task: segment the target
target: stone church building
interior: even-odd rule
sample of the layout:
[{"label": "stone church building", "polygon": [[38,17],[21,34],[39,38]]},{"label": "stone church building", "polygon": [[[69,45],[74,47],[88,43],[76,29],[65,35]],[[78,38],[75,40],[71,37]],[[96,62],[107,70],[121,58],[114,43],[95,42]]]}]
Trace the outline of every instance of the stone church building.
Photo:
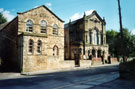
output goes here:
[{"label": "stone church building", "polygon": [[[43,71],[48,70],[57,69],[74,68],[77,64],[81,67],[90,67],[90,60],[87,60],[91,58],[97,62],[94,63],[102,62],[100,58],[107,59],[108,51],[108,46],[106,43],[106,34],[105,27],[106,23],[105,20],[100,17],[96,11],[93,11],[92,14],[88,15],[88,16],[84,14],[83,18],[71,22],[71,21],[67,24],[65,24],[65,30],[64,27],[64,21],[63,21],[44,5],[35,8],[22,13],[17,13],[17,16],[11,22],[5,23],[0,25],[0,70],[5,71],[16,71],[24,73],[27,72]],[[86,60],[82,60],[82,59],[86,59]]]},{"label": "stone church building", "polygon": [[60,62],[62,64],[64,61],[64,21],[63,21],[50,10],[45,6],[43,5],[41,6],[22,13],[17,13],[17,17],[10,22],[8,23],[2,24],[0,27],[0,58],[3,59],[2,62],[3,69],[8,70],[14,70],[12,69],[22,72],[28,72],[44,70],[51,69],[61,68]]},{"label": "stone church building", "polygon": [[84,12],[84,16],[81,18],[77,20],[73,21],[70,20],[69,23],[65,24],[65,59],[70,60],[74,60],[79,61],[75,64],[80,66],[81,60],[86,59],[86,63],[86,65],[88,61],[87,60],[92,60],[94,64],[95,63],[104,63],[108,56],[108,45],[106,43],[106,23],[104,18],[102,19],[95,10],[91,14],[87,15]]}]

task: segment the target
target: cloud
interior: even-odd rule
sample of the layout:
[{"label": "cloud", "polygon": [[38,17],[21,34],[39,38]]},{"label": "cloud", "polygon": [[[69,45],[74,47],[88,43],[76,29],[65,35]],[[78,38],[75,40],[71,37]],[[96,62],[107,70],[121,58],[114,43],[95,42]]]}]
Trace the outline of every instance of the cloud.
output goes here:
[{"label": "cloud", "polygon": [[0,12],[2,13],[5,18],[7,18],[7,21],[11,21],[15,16],[10,13],[10,11],[6,10],[5,10],[2,8],[0,8]]},{"label": "cloud", "polygon": [[2,8],[0,8],[0,12],[1,12],[5,9]]},{"label": "cloud", "polygon": [[34,8],[37,8],[39,6],[34,6]]},{"label": "cloud", "polygon": [[[70,17],[71,21],[73,21],[79,19],[83,17],[84,13],[75,13],[74,15]],[[90,15],[94,10],[87,10],[89,11],[85,11],[86,16],[87,15]]]},{"label": "cloud", "polygon": [[70,17],[71,21],[72,21],[76,20],[82,17],[79,13],[75,13],[72,17],[71,15],[71,19]]},{"label": "cloud", "polygon": [[88,15],[93,14],[91,13],[95,10],[89,10],[84,12],[86,13],[84,14]]},{"label": "cloud", "polygon": [[44,4],[48,7],[51,7],[53,5],[49,2]]},{"label": "cloud", "polygon": [[131,34],[135,35],[135,30],[134,28],[131,32]]},{"label": "cloud", "polygon": [[51,10],[52,10],[51,6],[53,5],[49,2],[44,4],[46,5],[44,6],[46,6]]}]

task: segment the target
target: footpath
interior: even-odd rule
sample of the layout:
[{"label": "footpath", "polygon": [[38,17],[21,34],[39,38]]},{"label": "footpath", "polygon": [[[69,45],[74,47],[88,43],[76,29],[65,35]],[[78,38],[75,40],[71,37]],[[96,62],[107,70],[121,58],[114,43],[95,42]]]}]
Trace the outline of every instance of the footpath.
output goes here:
[{"label": "footpath", "polygon": [[[62,69],[50,70],[42,71],[32,72],[18,73],[14,73],[10,72],[6,73],[0,73],[0,80],[14,79],[21,78],[27,78],[28,76],[27,75],[33,75],[33,76],[37,74],[44,74],[53,73],[60,72],[73,71],[80,70],[89,69],[93,67],[97,67],[110,66],[115,66],[116,64],[116,66],[120,64],[116,63],[114,64],[107,64],[97,65],[93,65],[90,67],[76,67],[68,69]],[[31,76],[29,76],[29,77],[30,77]]]}]

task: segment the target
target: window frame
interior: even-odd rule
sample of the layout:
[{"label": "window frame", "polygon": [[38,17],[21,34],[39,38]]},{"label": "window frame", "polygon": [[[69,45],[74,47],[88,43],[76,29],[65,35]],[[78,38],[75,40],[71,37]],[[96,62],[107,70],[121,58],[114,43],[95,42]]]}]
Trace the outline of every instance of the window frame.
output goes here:
[{"label": "window frame", "polygon": [[39,40],[37,42],[37,52],[38,54],[42,54],[42,42],[43,41]]},{"label": "window frame", "polygon": [[58,35],[58,30],[59,28],[57,24],[53,24],[53,33],[54,35]]},{"label": "window frame", "polygon": [[33,32],[33,21],[31,20],[27,20],[26,25],[26,32]]},{"label": "window frame", "polygon": [[31,39],[29,39],[28,44],[28,52],[29,54],[33,54],[34,50],[34,41]]},{"label": "window frame", "polygon": [[[47,22],[45,20],[41,20],[40,23],[40,33],[42,33],[47,34]],[[41,22],[45,21],[44,22],[44,23]]]}]

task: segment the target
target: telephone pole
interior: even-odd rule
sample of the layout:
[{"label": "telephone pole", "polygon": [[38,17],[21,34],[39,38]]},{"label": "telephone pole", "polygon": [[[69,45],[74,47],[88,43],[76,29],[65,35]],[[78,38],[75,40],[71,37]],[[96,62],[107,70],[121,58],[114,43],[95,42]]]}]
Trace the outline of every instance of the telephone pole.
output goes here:
[{"label": "telephone pole", "polygon": [[118,0],[118,3],[119,15],[120,27],[121,38],[123,38],[123,33],[122,24],[122,20],[121,11],[120,0]]}]

